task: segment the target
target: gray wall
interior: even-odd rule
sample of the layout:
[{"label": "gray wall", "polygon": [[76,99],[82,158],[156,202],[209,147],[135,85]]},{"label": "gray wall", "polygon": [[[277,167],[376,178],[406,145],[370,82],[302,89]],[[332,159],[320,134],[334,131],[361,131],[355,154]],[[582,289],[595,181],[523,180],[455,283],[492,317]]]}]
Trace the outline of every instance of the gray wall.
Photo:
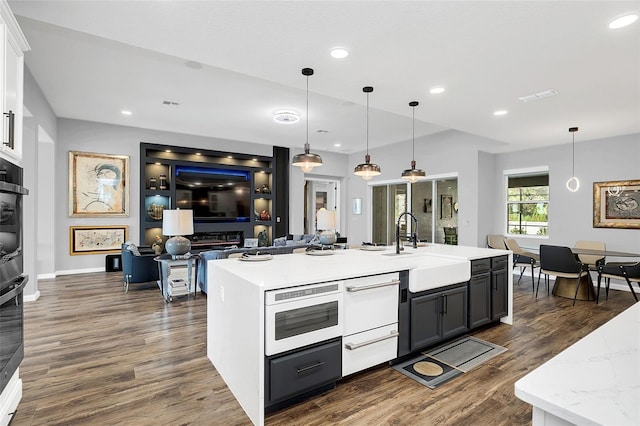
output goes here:
[{"label": "gray wall", "polygon": [[[55,244],[56,258],[56,274],[96,271],[103,269],[105,264],[105,254],[70,256],[69,251],[68,230],[70,226],[103,225],[129,225],[129,240],[139,243],[139,209],[140,183],[139,156],[140,142],[145,142],[269,156],[273,154],[271,146],[254,144],[236,141],[149,130],[145,129],[68,119],[58,119],[58,142],[56,148],[56,162],[58,166],[55,173],[55,180],[57,184],[55,210],[58,233]],[[68,214],[68,151],[95,152],[109,154],[128,155],[130,159],[129,190],[130,200],[129,218],[71,218]]]},{"label": "gray wall", "polygon": [[502,198],[504,181],[503,176],[504,170],[542,166],[548,166],[550,183],[549,230],[548,238],[537,237],[517,238],[520,244],[526,246],[537,246],[541,244],[552,244],[572,246],[579,240],[604,241],[608,248],[618,251],[640,252],[640,229],[621,229],[593,228],[592,223],[593,201],[593,182],[640,179],[640,134],[622,136],[599,140],[580,142],[576,141],[575,152],[575,172],[581,183],[579,191],[575,193],[569,192],[564,185],[571,176],[571,143],[567,133],[567,143],[560,145],[531,150],[501,154],[496,156],[493,178],[497,189],[493,199],[493,204],[501,207],[494,211],[493,233],[503,234],[506,230],[505,221],[506,212],[505,203]]}]

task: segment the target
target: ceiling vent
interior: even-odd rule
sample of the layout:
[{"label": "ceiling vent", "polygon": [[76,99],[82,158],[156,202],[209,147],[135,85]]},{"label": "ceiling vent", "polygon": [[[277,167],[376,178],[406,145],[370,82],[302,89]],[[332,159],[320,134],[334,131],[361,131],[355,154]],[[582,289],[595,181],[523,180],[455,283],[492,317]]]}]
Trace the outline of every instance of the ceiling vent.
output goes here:
[{"label": "ceiling vent", "polygon": [[521,101],[526,103],[532,101],[552,96],[557,95],[559,92],[555,89],[550,89],[543,91],[529,95],[517,98]]},{"label": "ceiling vent", "polygon": [[176,107],[180,105],[179,103],[171,101],[166,100],[162,102],[163,104],[164,105],[172,107]]}]

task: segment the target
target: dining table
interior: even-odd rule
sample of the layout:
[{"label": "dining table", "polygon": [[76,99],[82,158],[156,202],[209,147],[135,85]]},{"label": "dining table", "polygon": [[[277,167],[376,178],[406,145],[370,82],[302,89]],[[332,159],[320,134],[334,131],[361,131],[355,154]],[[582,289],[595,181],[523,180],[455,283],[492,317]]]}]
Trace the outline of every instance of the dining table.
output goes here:
[{"label": "dining table", "polygon": [[[625,252],[606,249],[602,250],[572,247],[571,250],[576,256],[580,254],[607,257],[632,258],[636,258],[640,259],[640,253]],[[576,279],[557,277],[552,291],[552,295],[573,299],[576,291]],[[590,280],[588,276],[583,276],[580,280],[578,291],[576,299],[581,300],[596,300],[596,291],[593,284],[593,280]],[[629,263],[635,263],[634,260]]]}]

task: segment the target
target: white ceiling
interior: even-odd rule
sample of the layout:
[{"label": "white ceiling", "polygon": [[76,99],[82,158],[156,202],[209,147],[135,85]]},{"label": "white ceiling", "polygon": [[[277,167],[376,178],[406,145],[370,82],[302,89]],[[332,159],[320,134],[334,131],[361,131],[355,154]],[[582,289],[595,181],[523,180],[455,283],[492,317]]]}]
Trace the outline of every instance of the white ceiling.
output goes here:
[{"label": "white ceiling", "polygon": [[[301,148],[306,134],[304,66],[316,69],[309,79],[309,138],[312,149],[350,153],[364,151],[366,139],[366,97],[361,88],[369,84],[375,88],[369,99],[369,147],[412,139],[410,100],[421,101],[416,110],[416,138],[453,128],[491,140],[487,151],[498,152],[571,142],[568,127],[579,126],[576,142],[640,132],[640,22],[616,31],[606,27],[613,18],[629,12],[640,13],[640,1],[306,1],[8,1],[32,48],[25,60],[57,116],[198,135]],[[294,109],[302,115],[300,123],[289,125],[276,124],[271,116],[278,109]],[[549,89],[557,90],[559,95],[523,104],[517,98]],[[343,45],[351,54],[340,61],[329,56],[330,48]],[[446,93],[431,96],[427,90],[434,86],[445,86]],[[497,108],[510,111],[505,117],[492,115]],[[119,112],[125,108],[134,113],[126,118]],[[163,101],[178,102],[180,106],[164,106]],[[191,68],[194,62],[204,65],[198,69]]]}]

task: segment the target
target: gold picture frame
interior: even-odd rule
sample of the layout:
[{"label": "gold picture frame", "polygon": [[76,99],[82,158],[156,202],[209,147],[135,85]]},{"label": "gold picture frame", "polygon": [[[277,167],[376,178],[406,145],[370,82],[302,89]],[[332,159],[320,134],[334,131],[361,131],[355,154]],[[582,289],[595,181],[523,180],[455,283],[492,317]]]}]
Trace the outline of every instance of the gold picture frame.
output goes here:
[{"label": "gold picture frame", "polygon": [[129,217],[129,156],[82,152],[74,151],[69,151],[69,217]]},{"label": "gold picture frame", "polygon": [[629,180],[625,181],[593,182],[593,228],[609,228],[640,229],[640,180]]},{"label": "gold picture frame", "polygon": [[128,237],[128,225],[108,225],[106,226],[71,226],[69,229],[70,255],[103,254],[120,252],[122,244],[126,242]]}]

